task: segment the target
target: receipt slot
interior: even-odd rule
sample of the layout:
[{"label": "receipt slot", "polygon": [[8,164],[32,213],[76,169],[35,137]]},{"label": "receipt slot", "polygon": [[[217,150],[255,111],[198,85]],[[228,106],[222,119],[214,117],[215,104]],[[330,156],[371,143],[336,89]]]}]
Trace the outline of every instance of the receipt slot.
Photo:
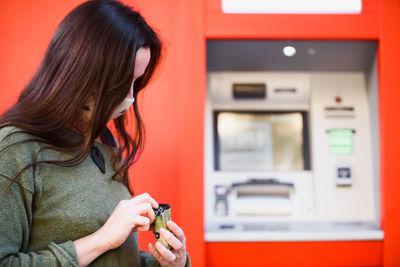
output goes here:
[{"label": "receipt slot", "polygon": [[205,139],[205,238],[207,242],[220,241],[285,241],[308,240],[378,240],[384,238],[379,223],[377,179],[374,173],[372,124],[370,103],[365,74],[361,72],[324,72],[310,71],[306,72],[262,71],[208,71]]}]

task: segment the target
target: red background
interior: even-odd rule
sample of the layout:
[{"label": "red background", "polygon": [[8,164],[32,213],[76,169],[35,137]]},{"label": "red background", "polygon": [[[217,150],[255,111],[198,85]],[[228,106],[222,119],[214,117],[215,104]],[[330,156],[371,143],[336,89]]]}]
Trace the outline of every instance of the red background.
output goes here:
[{"label": "red background", "polygon": [[[124,1],[140,11],[151,25],[157,29],[163,39],[166,49],[163,63],[151,85],[146,89],[139,99],[147,134],[145,150],[141,159],[131,170],[132,183],[136,194],[148,192],[161,203],[166,202],[172,205],[172,216],[185,231],[188,241],[188,249],[194,266],[395,266],[400,266],[400,213],[397,208],[400,203],[400,194],[396,193],[400,185],[400,158],[398,154],[400,147],[399,99],[400,69],[398,62],[400,58],[400,0],[363,0],[363,12],[357,15],[256,15],[222,14],[220,0],[174,0],[162,1],[138,0]],[[203,137],[206,76],[205,40],[210,39],[229,39],[285,39],[378,40],[379,105],[381,160],[381,217],[385,236],[383,241],[353,242],[292,242],[204,243],[203,192]],[[52,0],[0,0],[0,113],[12,105],[39,65],[48,44],[58,24],[68,12],[83,1],[79,0],[56,1]],[[147,243],[154,240],[151,232],[140,236],[140,247],[147,250]]]}]

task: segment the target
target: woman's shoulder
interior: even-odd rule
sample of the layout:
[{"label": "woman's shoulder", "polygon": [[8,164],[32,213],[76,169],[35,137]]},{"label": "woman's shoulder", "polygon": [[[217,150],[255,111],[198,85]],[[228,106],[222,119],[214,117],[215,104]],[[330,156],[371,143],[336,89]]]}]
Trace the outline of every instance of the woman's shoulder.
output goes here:
[{"label": "woman's shoulder", "polygon": [[0,130],[0,144],[4,142],[5,143],[20,141],[29,138],[34,138],[35,136],[31,134],[24,129],[20,127],[11,125],[6,125],[8,126],[1,127]]},{"label": "woman's shoulder", "polygon": [[15,149],[24,150],[24,153],[31,152],[38,149],[42,146],[42,138],[28,132],[24,129],[20,127],[14,126],[5,126],[0,129],[0,156],[3,149],[9,149],[9,151],[13,151]]},{"label": "woman's shoulder", "polygon": [[20,128],[15,126],[4,126],[0,128],[0,143],[4,138],[5,136],[12,132],[18,131],[23,129]]},{"label": "woman's shoulder", "polygon": [[[25,132],[22,128],[14,126],[7,126],[0,128],[0,178],[10,179],[25,166],[31,163],[35,160],[35,156],[40,147],[39,144],[34,141],[29,141],[29,139],[35,139],[35,136]],[[33,177],[32,170],[27,172],[23,172],[16,182],[20,184],[30,191],[34,190],[32,181]]]}]

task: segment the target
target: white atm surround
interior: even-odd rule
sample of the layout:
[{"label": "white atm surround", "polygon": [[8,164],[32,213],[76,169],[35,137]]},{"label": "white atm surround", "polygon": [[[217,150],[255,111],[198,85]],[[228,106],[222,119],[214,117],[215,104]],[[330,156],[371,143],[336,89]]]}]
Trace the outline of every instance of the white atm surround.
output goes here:
[{"label": "white atm surround", "polygon": [[[380,229],[378,208],[379,196],[375,187],[379,180],[373,172],[370,112],[364,74],[359,72],[215,72],[208,74],[208,87],[206,107],[205,149],[205,238],[207,242],[220,241],[292,241],[335,240],[383,240],[383,233]],[[262,172],[240,171],[214,171],[213,112],[218,110],[299,111],[308,111],[309,145],[311,170],[293,171],[268,171]],[[289,215],[281,215],[239,216],[233,213],[230,206],[227,216],[218,216],[214,213],[215,201],[214,189],[216,185],[231,185],[238,182],[244,182],[250,178],[272,178],[295,185],[290,198],[293,212]],[[355,129],[353,146],[354,152],[350,155],[332,155],[329,150],[329,136],[327,131],[331,129]],[[263,100],[234,100],[230,94],[233,82],[244,83],[266,82],[267,86],[267,98]],[[349,166],[352,172],[352,186],[336,186],[336,167]],[[276,87],[297,87],[295,99],[288,97],[275,95],[270,90]],[[349,114],[332,114],[324,109],[329,106],[354,107],[354,111]],[[228,196],[228,205],[234,205],[235,199],[231,192]],[[338,105],[334,100],[339,96],[342,102]]]}]

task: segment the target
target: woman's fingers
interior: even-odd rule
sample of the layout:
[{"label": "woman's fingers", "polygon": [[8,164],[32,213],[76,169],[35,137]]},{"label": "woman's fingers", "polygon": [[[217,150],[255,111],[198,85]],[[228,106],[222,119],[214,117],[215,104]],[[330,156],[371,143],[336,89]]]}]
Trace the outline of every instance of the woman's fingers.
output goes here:
[{"label": "woman's fingers", "polygon": [[150,220],[151,224],[155,219],[155,215],[154,211],[152,207],[149,203],[143,203],[136,206],[135,205],[135,210],[137,215],[147,215],[147,216]]},{"label": "woman's fingers", "polygon": [[136,226],[136,230],[143,231],[147,231],[149,229],[150,225],[150,219],[146,217],[140,216],[135,216],[134,219],[134,223]]},{"label": "woman's fingers", "polygon": [[133,229],[133,231],[148,231],[149,227],[150,227],[150,223],[151,223],[149,218],[142,216],[135,216],[132,223],[135,225]]},{"label": "woman's fingers", "polygon": [[163,261],[163,258],[159,251],[152,245],[154,244],[149,243],[148,248],[149,246],[150,253],[156,258],[159,263]]},{"label": "woman's fingers", "polygon": [[136,205],[138,204],[147,202],[150,203],[153,208],[158,208],[159,206],[159,205],[148,193],[144,193],[142,194],[137,196],[131,199],[130,201]]},{"label": "woman's fingers", "polygon": [[173,234],[164,228],[160,228],[160,233],[163,238],[172,246],[174,250],[178,250],[182,248],[183,246],[182,242],[177,239]]},{"label": "woman's fingers", "polygon": [[163,257],[167,260],[172,262],[173,261],[176,259],[176,256],[168,249],[158,241],[157,241],[155,245],[155,247],[161,255]]},{"label": "woman's fingers", "polygon": [[177,224],[172,221],[168,221],[167,225],[170,230],[170,232],[164,228],[160,228],[160,232],[161,236],[165,239],[172,248],[171,250],[168,249],[158,241],[154,244],[156,245],[149,244],[149,251],[157,260],[162,266],[171,266],[169,265],[177,266],[181,266],[185,264],[186,258],[186,239],[183,231]]},{"label": "woman's fingers", "polygon": [[186,244],[186,239],[183,231],[176,223],[171,220],[167,222],[167,225],[168,227],[177,238],[184,244]]},{"label": "woman's fingers", "polygon": [[113,249],[121,245],[127,238],[130,235],[135,231],[148,231],[152,222],[155,220],[155,215],[153,207],[158,207],[158,203],[146,193],[129,200],[121,200],[114,209],[110,216],[101,228],[96,231],[98,237],[106,243],[107,249]]}]

